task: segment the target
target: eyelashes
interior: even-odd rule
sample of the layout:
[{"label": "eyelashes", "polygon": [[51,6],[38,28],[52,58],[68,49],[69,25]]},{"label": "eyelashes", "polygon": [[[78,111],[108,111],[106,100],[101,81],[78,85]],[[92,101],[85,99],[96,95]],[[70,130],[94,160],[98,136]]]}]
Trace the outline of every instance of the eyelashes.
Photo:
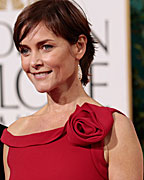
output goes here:
[{"label": "eyelashes", "polygon": [[52,49],[54,46],[53,45],[45,44],[46,45],[42,45],[41,49],[43,49],[47,51],[48,50]]},{"label": "eyelashes", "polygon": [[23,47],[21,47],[19,51],[22,55],[27,56],[30,54],[30,49]]},{"label": "eyelashes", "polygon": [[[20,46],[19,51],[23,56],[29,56],[31,52],[31,49],[28,47],[24,46]],[[40,45],[42,46],[38,47],[38,50],[42,51],[47,52],[51,51],[54,46],[49,44],[43,44],[45,45]]]}]

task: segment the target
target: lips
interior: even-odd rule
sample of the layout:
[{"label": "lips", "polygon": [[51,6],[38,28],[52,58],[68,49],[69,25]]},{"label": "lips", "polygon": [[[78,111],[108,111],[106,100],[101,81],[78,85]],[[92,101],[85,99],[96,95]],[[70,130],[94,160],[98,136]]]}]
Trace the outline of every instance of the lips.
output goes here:
[{"label": "lips", "polygon": [[40,79],[44,78],[53,71],[52,70],[45,72],[33,73],[34,77],[38,79]]}]

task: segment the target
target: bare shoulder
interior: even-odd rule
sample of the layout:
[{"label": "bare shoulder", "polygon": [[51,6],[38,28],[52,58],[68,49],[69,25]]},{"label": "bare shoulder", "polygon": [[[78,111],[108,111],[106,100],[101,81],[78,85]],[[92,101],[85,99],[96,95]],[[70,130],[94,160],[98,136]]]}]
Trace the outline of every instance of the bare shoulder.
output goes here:
[{"label": "bare shoulder", "polygon": [[[113,113],[114,121],[114,122],[113,126],[108,145],[109,153],[109,177],[111,180],[115,179],[116,180],[123,180],[127,179],[128,180],[142,180],[143,162],[143,157],[141,148],[135,129],[132,121],[125,116],[121,114],[116,112],[117,113]],[[117,176],[120,175],[119,177]]]},{"label": "bare shoulder", "polygon": [[37,123],[33,123],[34,120],[35,122],[38,118],[40,114],[41,115],[45,109],[46,106],[43,107],[31,115],[24,117],[22,117],[17,120],[8,127],[8,131],[12,134],[16,136],[23,135],[25,135],[33,132],[33,125]]},{"label": "bare shoulder", "polygon": [[117,139],[117,145],[120,141],[122,146],[123,143],[126,146],[127,143],[127,146],[133,145],[134,146],[139,147],[139,149],[141,149],[140,145],[136,132],[136,130],[135,130],[133,122],[127,117],[122,114],[115,112],[114,114],[113,112],[114,123],[112,131],[112,138],[116,137]]},{"label": "bare shoulder", "polygon": [[21,135],[21,134],[28,126],[29,122],[32,118],[32,116],[28,116],[26,117],[22,117],[17,120],[8,127],[8,130],[11,134],[16,135]]},{"label": "bare shoulder", "polygon": [[114,124],[113,129],[115,129],[116,133],[122,135],[119,137],[123,136],[127,136],[128,134],[128,138],[132,136],[136,137],[137,138],[136,132],[133,124],[132,120],[129,119],[129,118],[122,114],[115,112],[114,114],[113,112]]}]

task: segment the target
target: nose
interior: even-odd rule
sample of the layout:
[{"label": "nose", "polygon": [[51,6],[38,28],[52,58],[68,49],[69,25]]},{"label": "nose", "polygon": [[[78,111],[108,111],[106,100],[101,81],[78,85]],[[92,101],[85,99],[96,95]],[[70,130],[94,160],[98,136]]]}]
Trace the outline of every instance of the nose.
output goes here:
[{"label": "nose", "polygon": [[43,65],[43,63],[41,55],[38,53],[33,53],[33,55],[31,57],[31,63],[30,63],[32,68],[33,68],[37,69]]}]

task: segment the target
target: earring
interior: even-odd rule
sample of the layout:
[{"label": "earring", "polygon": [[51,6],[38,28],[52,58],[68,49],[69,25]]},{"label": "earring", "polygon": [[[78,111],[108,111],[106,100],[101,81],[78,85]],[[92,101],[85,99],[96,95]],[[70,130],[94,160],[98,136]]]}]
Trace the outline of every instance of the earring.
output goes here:
[{"label": "earring", "polygon": [[81,82],[82,76],[82,71],[80,65],[78,65],[78,77]]}]

